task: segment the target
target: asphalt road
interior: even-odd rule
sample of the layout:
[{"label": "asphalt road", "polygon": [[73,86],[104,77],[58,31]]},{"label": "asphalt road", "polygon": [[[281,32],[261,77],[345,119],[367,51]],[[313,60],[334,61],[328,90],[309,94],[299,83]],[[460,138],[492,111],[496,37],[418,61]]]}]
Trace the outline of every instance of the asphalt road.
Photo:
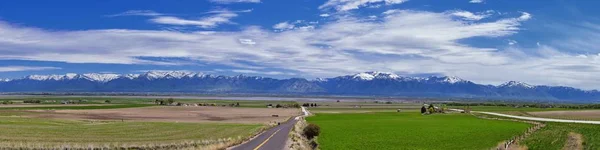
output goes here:
[{"label": "asphalt road", "polygon": [[268,131],[264,132],[253,139],[247,142],[232,148],[231,150],[282,150],[285,148],[289,133],[294,126],[297,121],[296,119],[290,119],[288,121],[270,129]]},{"label": "asphalt road", "polygon": [[[590,124],[600,124],[600,121],[595,121],[575,120],[557,119],[545,118],[533,117],[517,116],[504,114],[498,113],[489,112],[477,111],[471,111],[471,113],[478,113],[491,115],[505,117],[518,119],[534,121],[551,122],[571,123]],[[450,110],[458,111],[462,111],[464,110],[458,109],[451,109]]]}]

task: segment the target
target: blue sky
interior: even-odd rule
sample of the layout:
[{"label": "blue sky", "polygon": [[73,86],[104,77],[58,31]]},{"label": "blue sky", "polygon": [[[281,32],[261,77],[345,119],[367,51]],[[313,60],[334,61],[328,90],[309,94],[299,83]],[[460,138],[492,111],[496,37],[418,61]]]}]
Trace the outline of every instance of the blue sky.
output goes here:
[{"label": "blue sky", "polygon": [[368,71],[386,71],[408,76],[439,75],[456,76],[479,83],[496,84],[512,80],[536,84],[573,86],[588,89],[600,89],[600,47],[596,44],[600,38],[600,19],[596,8],[600,3],[595,1],[548,0],[542,1],[496,0],[340,0],[199,0],[79,1],[75,0],[53,1],[22,0],[18,1],[0,1],[0,78],[17,78],[32,74],[99,73],[140,73],[151,70],[180,70],[228,75],[245,74],[280,78],[299,77],[311,78],[336,76]]}]

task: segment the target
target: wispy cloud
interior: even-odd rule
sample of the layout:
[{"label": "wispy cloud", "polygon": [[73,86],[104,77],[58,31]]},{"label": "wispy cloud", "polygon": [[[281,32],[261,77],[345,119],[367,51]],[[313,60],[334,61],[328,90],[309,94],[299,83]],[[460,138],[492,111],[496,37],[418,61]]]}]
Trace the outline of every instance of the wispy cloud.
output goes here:
[{"label": "wispy cloud", "polygon": [[467,11],[460,10],[457,10],[448,12],[450,14],[454,16],[460,17],[467,20],[471,20],[475,21],[483,19],[487,17],[491,16],[491,12],[483,12],[475,14],[471,12]]},{"label": "wispy cloud", "polygon": [[231,19],[238,16],[237,14],[229,12],[223,12],[225,13],[220,13],[210,16],[198,19],[185,19],[177,17],[169,16],[163,16],[150,19],[150,21],[151,21],[158,24],[175,25],[188,26],[197,26],[203,28],[212,28],[222,24],[224,24],[233,23],[229,20]]},{"label": "wispy cloud", "polygon": [[128,11],[116,14],[110,15],[106,15],[109,17],[129,16],[161,16],[165,14],[158,13],[150,10],[130,10]]},{"label": "wispy cloud", "polygon": [[274,25],[273,27],[274,29],[283,30],[291,29],[295,28],[295,25],[290,23],[286,21],[287,22],[282,22]]},{"label": "wispy cloud", "polygon": [[485,1],[483,0],[470,0],[469,3],[482,3]]},{"label": "wispy cloud", "polygon": [[28,71],[36,71],[47,70],[51,70],[62,69],[58,67],[47,67],[29,66],[3,66],[1,67],[0,68],[0,72],[11,72]]},{"label": "wispy cloud", "polygon": [[358,9],[361,7],[375,6],[377,7],[383,3],[383,4],[388,5],[400,4],[409,1],[407,0],[328,0],[327,2],[319,7],[319,9],[330,9],[332,8],[338,11],[347,11],[351,10]]},{"label": "wispy cloud", "polygon": [[287,73],[276,71],[259,71],[255,70],[239,69],[235,69],[231,70],[232,72],[246,74],[255,74],[272,75],[296,75],[292,73]]},{"label": "wispy cloud", "polygon": [[[252,12],[252,9],[242,10],[234,10],[220,9],[218,10],[214,10],[203,13],[204,14],[210,14],[207,16],[201,17],[197,19],[182,18],[183,15],[164,14],[149,10],[132,10],[117,14],[112,15],[108,15],[109,17],[128,16],[144,16],[153,17],[148,21],[158,24],[177,26],[194,26],[202,28],[213,28],[223,24],[234,24],[230,19],[237,17],[239,13],[245,13]],[[181,29],[170,27],[166,27],[167,30],[178,31]]]},{"label": "wispy cloud", "polygon": [[224,4],[240,3],[259,3],[262,1],[260,0],[209,0],[210,2]]}]

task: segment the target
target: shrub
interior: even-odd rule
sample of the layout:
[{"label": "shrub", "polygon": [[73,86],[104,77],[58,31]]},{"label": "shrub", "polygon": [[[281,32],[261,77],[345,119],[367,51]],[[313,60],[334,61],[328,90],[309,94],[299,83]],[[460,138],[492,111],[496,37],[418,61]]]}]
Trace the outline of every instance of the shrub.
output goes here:
[{"label": "shrub", "polygon": [[174,103],[174,99],[172,98],[170,98],[167,100],[168,104],[173,104]]},{"label": "shrub", "polygon": [[105,100],[105,103],[111,103],[111,100]]},{"label": "shrub", "polygon": [[315,140],[311,140],[309,144],[310,144],[310,145],[313,150],[316,149],[317,149],[318,145],[318,144]]},{"label": "shrub", "polygon": [[312,139],[317,136],[319,136],[320,132],[320,127],[318,125],[310,123],[311,124],[309,124],[303,129],[303,133],[306,138],[310,140],[311,139]]}]

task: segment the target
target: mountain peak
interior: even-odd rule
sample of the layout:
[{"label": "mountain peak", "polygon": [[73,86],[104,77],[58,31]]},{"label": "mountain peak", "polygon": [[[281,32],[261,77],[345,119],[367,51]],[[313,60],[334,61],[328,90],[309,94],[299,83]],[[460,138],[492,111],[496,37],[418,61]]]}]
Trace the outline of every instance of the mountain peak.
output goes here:
[{"label": "mountain peak", "polygon": [[145,78],[149,79],[153,79],[166,78],[170,79],[173,78],[180,79],[184,77],[190,77],[199,76],[203,74],[201,73],[197,73],[186,71],[149,71],[139,76],[147,77]]},{"label": "mountain peak", "polygon": [[365,80],[382,79],[395,79],[401,77],[393,73],[383,72],[371,71],[369,72],[365,72],[356,74],[352,76],[355,79]]},{"label": "mountain peak", "polygon": [[81,78],[86,79],[92,81],[103,82],[107,82],[111,81],[120,77],[120,75],[116,74],[106,74],[90,73],[86,73],[88,74],[84,74],[80,75]]},{"label": "mountain peak", "polygon": [[456,76],[446,76],[442,77],[442,78],[444,82],[453,83],[463,82],[467,81],[463,79]]},{"label": "mountain peak", "polygon": [[499,85],[499,87],[521,87],[527,88],[531,88],[535,87],[531,85],[523,82],[515,81],[511,81],[507,82],[503,84]]}]

